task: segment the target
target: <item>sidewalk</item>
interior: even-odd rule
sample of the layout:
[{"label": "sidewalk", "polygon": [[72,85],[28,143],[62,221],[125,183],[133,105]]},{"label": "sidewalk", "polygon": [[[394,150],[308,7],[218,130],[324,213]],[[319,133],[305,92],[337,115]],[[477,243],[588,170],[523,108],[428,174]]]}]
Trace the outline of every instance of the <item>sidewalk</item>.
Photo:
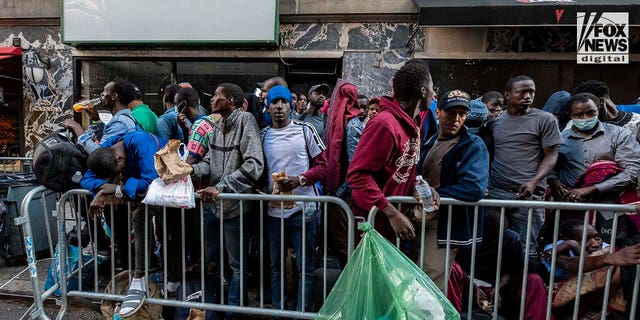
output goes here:
[{"label": "sidewalk", "polygon": [[[29,315],[24,315],[33,303],[33,299],[32,286],[29,277],[28,267],[26,265],[12,266],[6,266],[3,260],[0,259],[0,320],[9,319],[29,319]],[[87,319],[91,320],[96,319],[103,319],[98,306],[89,305],[71,304],[69,309],[65,318],[74,320]],[[46,259],[37,263],[38,272],[40,284],[42,286],[46,277],[49,266],[50,259]],[[60,309],[52,299],[45,301],[45,309],[48,316],[54,319]]]}]

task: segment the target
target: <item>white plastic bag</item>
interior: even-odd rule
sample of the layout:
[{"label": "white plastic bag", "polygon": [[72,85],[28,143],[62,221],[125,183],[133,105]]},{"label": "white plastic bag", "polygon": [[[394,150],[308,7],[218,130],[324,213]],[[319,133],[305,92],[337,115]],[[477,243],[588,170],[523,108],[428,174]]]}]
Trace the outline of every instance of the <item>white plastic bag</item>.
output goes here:
[{"label": "white plastic bag", "polygon": [[176,182],[169,184],[165,184],[159,177],[153,180],[149,187],[146,195],[142,202],[143,203],[149,205],[161,206],[168,207],[183,208],[187,209],[195,207],[195,199],[194,188],[190,176],[186,176]]}]

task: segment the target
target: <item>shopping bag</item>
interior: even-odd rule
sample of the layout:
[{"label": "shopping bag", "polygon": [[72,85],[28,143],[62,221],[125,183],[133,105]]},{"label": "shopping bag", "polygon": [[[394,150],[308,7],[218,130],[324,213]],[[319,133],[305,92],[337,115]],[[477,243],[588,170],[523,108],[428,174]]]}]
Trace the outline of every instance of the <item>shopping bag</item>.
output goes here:
[{"label": "shopping bag", "polygon": [[166,184],[159,178],[154,179],[148,188],[146,196],[142,201],[143,204],[158,206],[179,208],[183,208],[187,209],[195,207],[195,199],[194,188],[190,176],[188,175],[173,183]]},{"label": "shopping bag", "polygon": [[394,246],[377,232],[373,228],[369,223],[362,223],[359,228],[364,232],[364,237],[349,260],[329,296],[320,310],[316,319],[326,320],[349,319],[386,320],[444,319],[448,320],[461,319],[459,315],[453,306],[424,272]]},{"label": "shopping bag", "polygon": [[[160,178],[166,184],[171,184],[187,176],[189,176],[193,169],[186,161],[188,154],[185,145],[176,139],[171,139],[164,147],[155,153],[154,158],[154,166]],[[184,149],[181,156],[180,149]]]}]

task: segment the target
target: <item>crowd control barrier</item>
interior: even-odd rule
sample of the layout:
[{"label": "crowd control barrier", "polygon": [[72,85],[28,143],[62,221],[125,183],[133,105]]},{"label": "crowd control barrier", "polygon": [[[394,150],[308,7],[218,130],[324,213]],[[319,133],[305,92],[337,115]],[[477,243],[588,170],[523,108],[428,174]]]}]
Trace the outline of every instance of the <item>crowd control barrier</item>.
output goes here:
[{"label": "crowd control barrier", "polygon": [[[48,244],[50,257],[54,257],[54,245],[57,240],[55,232],[52,235],[52,230],[53,222],[49,220],[49,209],[53,210],[55,208],[47,208],[47,195],[52,192],[42,186],[38,186],[29,191],[23,199],[20,208],[20,216],[14,219],[14,224],[21,227],[28,269],[28,272],[32,286],[32,291],[34,295],[34,302],[25,313],[30,315],[31,319],[39,319],[48,320],[49,318],[44,311],[43,300],[52,296],[53,292],[59,288],[59,283],[55,283],[53,287],[46,291],[42,290],[41,282],[38,276],[36,253],[38,249],[34,240],[35,233],[45,233]],[[36,200],[39,197],[42,208],[43,214],[38,216],[43,218],[44,222],[44,231],[41,227],[34,231],[32,227],[32,223],[30,213],[36,213],[31,208],[32,200]]]},{"label": "crowd control barrier", "polygon": [[[584,257],[586,253],[587,232],[587,225],[591,222],[589,218],[589,211],[615,211],[609,254],[614,252],[619,217],[625,214],[635,214],[637,206],[630,204],[626,205],[612,204],[579,203],[485,199],[477,202],[464,202],[449,198],[441,198],[440,205],[448,210],[447,230],[445,279],[449,279],[451,267],[449,263],[451,232],[455,217],[452,213],[453,206],[469,206],[474,208],[473,228],[474,232],[473,237],[477,237],[479,209],[490,207],[500,209],[500,224],[497,260],[496,265],[495,283],[500,283],[502,259],[510,259],[502,255],[506,216],[505,212],[507,208],[528,208],[527,233],[531,233],[533,209],[538,208],[553,210],[555,219],[553,226],[553,246],[551,258],[551,268],[549,277],[548,288],[554,288],[560,218],[560,210],[584,211],[584,215],[580,256]],[[636,319],[638,292],[640,285],[640,260],[635,267],[635,273],[632,300],[626,302],[629,313],[629,319]],[[577,278],[576,296],[573,309],[572,319],[578,319],[578,313],[580,305],[580,291],[583,285],[584,265],[584,259],[580,259]],[[602,300],[601,320],[605,320],[607,316],[607,309],[614,266],[609,266]],[[403,212],[410,207],[419,204],[414,197],[388,197],[388,200]],[[469,278],[469,292],[473,292],[473,285],[477,245],[474,240],[471,251],[471,264]],[[423,269],[424,246],[425,222],[423,218],[421,229],[416,231],[416,236],[422,236],[421,242],[419,266]],[[553,290],[547,290],[547,307],[545,311],[545,319],[549,320],[552,315]],[[519,319],[524,319],[526,299],[524,293],[520,301],[519,314]],[[467,303],[466,314],[472,314],[473,293],[466,297]],[[493,314],[493,320],[498,319],[499,295],[495,294],[493,304],[496,308]],[[373,224],[375,220],[378,208],[373,207],[369,214],[368,221]],[[527,277],[523,275],[522,279],[521,292],[525,293],[527,289]],[[529,256],[530,239],[528,238],[524,247],[525,257]],[[524,263],[522,274],[527,275],[529,271],[529,263]],[[447,280],[445,290],[445,296],[449,289]],[[396,245],[400,246],[400,239],[396,239]]]},{"label": "crowd control barrier", "polygon": [[[297,311],[288,310],[284,301],[285,289],[281,295],[282,307],[278,310],[269,306],[266,289],[270,278],[269,271],[264,271],[269,265],[269,256],[266,252],[266,226],[267,214],[265,206],[269,201],[280,203],[282,211],[287,201],[296,201],[306,203],[316,203],[323,215],[318,216],[313,213],[314,221],[331,219],[332,212],[327,211],[329,203],[339,207],[347,214],[348,228],[348,256],[352,254],[354,243],[354,219],[350,209],[344,201],[335,197],[255,194],[220,194],[216,200],[221,204],[219,210],[222,216],[230,201],[235,201],[243,213],[239,215],[239,236],[242,240],[248,237],[247,224],[258,222],[258,285],[250,290],[252,294],[257,292],[257,297],[247,302],[248,290],[243,290],[239,297],[239,306],[229,305],[225,295],[217,295],[213,301],[205,288],[210,286],[205,282],[208,278],[210,270],[201,262],[207,259],[205,252],[205,222],[207,215],[204,204],[198,200],[198,210],[178,209],[162,208],[158,215],[163,219],[150,219],[151,213],[148,206],[145,206],[145,230],[154,224],[162,254],[162,278],[159,282],[164,289],[168,287],[169,260],[177,254],[179,258],[172,260],[180,265],[180,288],[176,294],[182,298],[194,293],[186,290],[189,286],[187,277],[188,261],[198,261],[200,266],[196,272],[200,292],[199,299],[188,301],[167,298],[167,295],[155,298],[148,297],[145,303],[182,308],[194,308],[213,311],[256,316],[285,317],[304,319],[312,319],[317,315],[307,308]],[[93,265],[93,270],[98,270],[100,261],[94,246],[93,256],[79,255],[78,268],[68,276],[64,271],[60,273],[60,283],[68,283],[70,277],[77,277],[77,290],[70,290],[64,285],[60,286],[60,301],[62,307],[56,318],[61,320],[66,313],[70,298],[78,297],[97,300],[123,301],[124,295],[110,294],[104,293],[98,273],[94,272],[89,284],[82,280],[87,267]],[[92,198],[87,190],[71,190],[61,196],[58,207],[59,212],[58,229],[60,234],[59,248],[67,248],[67,240],[64,235],[71,225],[82,226],[86,223],[82,213],[87,211]],[[94,219],[88,224],[94,239],[96,234],[116,230],[116,224],[123,224],[124,212],[116,212],[117,206],[107,206],[103,214],[105,218]],[[324,248],[316,257],[322,260],[323,284],[322,294],[324,300],[329,292],[327,288],[327,228],[320,231],[325,244],[319,243],[317,247]],[[246,288],[249,280],[245,275],[247,264],[244,259],[248,260],[246,242],[241,240],[239,246],[240,256],[240,288]],[[225,219],[219,219],[219,261],[228,261],[224,253],[223,239]],[[149,237],[145,237],[145,279],[155,276],[148,271],[153,254],[148,249]],[[178,252],[168,251],[170,238],[179,235],[180,248]],[[127,230],[131,230],[132,210],[136,204],[126,203]],[[281,254],[280,287],[285,288],[285,255]],[[103,262],[109,264],[109,278],[113,279],[117,273],[115,259]],[[188,247],[186,238],[199,234],[200,242],[198,246]],[[121,266],[125,269],[132,270],[132,241],[128,241],[128,266]],[[179,224],[179,231],[172,234],[170,229],[174,228],[169,221],[178,218]],[[284,225],[284,219],[280,219],[280,240],[287,236]],[[68,263],[67,250],[60,250],[60,263]],[[115,257],[114,238],[118,237],[110,236],[110,256]],[[225,292],[224,278],[220,276],[220,282],[215,284],[220,292]],[[83,249],[87,244],[78,236],[78,247]],[[302,223],[302,234],[303,248],[307,230]],[[281,253],[287,253],[286,242],[282,240]],[[225,274],[224,263],[220,263],[218,273]],[[296,258],[305,261],[305,251]],[[301,283],[306,282],[303,265]],[[307,217],[308,210],[305,206],[301,214]],[[71,266],[60,265],[60,269],[65,270]],[[304,286],[302,286],[302,296],[304,301]],[[115,292],[114,283],[110,292]],[[245,210],[248,206],[254,209]],[[194,214],[197,218],[193,223]],[[179,217],[169,217],[173,214]],[[198,252],[188,252],[193,249]]]},{"label": "crowd control barrier", "polygon": [[[208,270],[201,263],[206,260],[205,247],[205,206],[199,202],[198,210],[173,209],[162,208],[156,219],[150,219],[151,214],[149,208],[145,206],[146,228],[155,225],[157,241],[161,244],[162,278],[156,280],[163,288],[167,288],[168,258],[176,255],[180,271],[178,295],[185,297],[193,292],[187,291],[187,274],[188,262],[199,261],[201,265],[199,269],[188,271],[192,274],[197,273],[197,282],[202,292],[197,300],[185,301],[165,296],[147,299],[145,303],[181,308],[193,308],[244,315],[312,319],[317,315],[311,310],[294,311],[283,302],[281,309],[274,309],[268,301],[267,289],[270,277],[269,271],[264,271],[269,264],[269,256],[266,252],[266,224],[267,214],[265,206],[269,201],[280,203],[282,210],[287,201],[316,202],[323,213],[320,219],[330,219],[333,212],[326,210],[330,204],[338,206],[348,215],[348,256],[353,252],[355,220],[347,204],[338,198],[322,196],[313,197],[258,194],[220,194],[217,201],[223,201],[220,211],[223,215],[229,200],[237,201],[241,214],[239,218],[241,226],[254,221],[258,223],[257,277],[259,282],[239,296],[240,306],[229,305],[225,295],[219,295],[212,300],[207,291]],[[69,264],[67,248],[68,244],[67,231],[75,226],[78,233],[85,225],[91,229],[88,242],[94,242],[98,233],[111,234],[118,224],[122,224],[122,217],[126,216],[126,231],[132,230],[131,215],[136,204],[130,203],[121,204],[122,212],[117,206],[107,206],[105,212],[98,218],[87,221],[83,216],[88,210],[92,197],[88,191],[78,189],[67,192],[61,196],[56,207],[60,269],[69,271],[60,273],[60,281],[44,292],[38,277],[33,250],[28,255],[31,279],[34,295],[34,304],[29,310],[32,318],[49,319],[44,312],[42,300],[53,297],[54,292],[60,290],[59,303],[61,307],[56,318],[61,320],[68,311],[70,298],[79,297],[96,300],[123,301],[123,295],[105,293],[104,280],[94,271],[89,278],[83,276],[89,269],[98,270],[100,263],[108,266],[107,281],[114,278],[118,271],[115,259],[115,236],[108,237],[111,258],[102,262],[94,249],[92,255],[79,254],[77,268],[73,269]],[[447,240],[451,238],[451,230],[456,218],[451,214],[452,206],[469,206],[474,208],[474,230],[477,229],[481,208],[494,207],[500,211],[500,225],[495,280],[499,284],[502,261],[511,257],[502,257],[503,234],[507,208],[529,208],[528,230],[532,226],[531,215],[534,208],[542,208],[555,211],[554,235],[552,243],[557,244],[561,210],[585,211],[580,255],[584,257],[586,250],[586,227],[589,218],[588,210],[615,211],[611,248],[612,253],[615,246],[616,232],[619,217],[627,212],[635,212],[635,205],[584,204],[532,201],[486,200],[470,203],[442,197],[441,206],[448,205]],[[21,226],[27,247],[32,234],[28,203],[46,189],[39,187],[29,193],[22,208],[21,215],[15,222]],[[324,299],[330,291],[327,287],[327,228],[319,231],[323,236],[318,246],[326,249],[316,256],[321,258],[324,269],[322,295]],[[630,320],[637,316],[637,298],[640,285],[640,277],[634,276],[632,301],[627,302]],[[389,197],[390,201],[403,212],[418,202],[412,197]],[[240,254],[240,288],[245,288],[249,280],[245,275],[246,255]],[[469,292],[473,292],[473,284],[477,247],[474,243],[471,250],[471,260]],[[549,287],[553,288],[558,245],[553,245]],[[613,268],[609,266],[602,302],[608,301]],[[153,255],[145,245],[145,267],[147,280],[158,273],[149,273],[150,261]],[[225,218],[219,224],[220,261],[226,261],[222,240]],[[419,266],[424,260],[424,236],[425,224],[423,220],[420,232],[416,234],[421,237]],[[132,270],[133,245],[127,240],[128,263],[121,267],[125,270]],[[180,249],[169,252],[168,239],[178,234]],[[551,305],[553,294],[549,289],[547,296],[547,309],[538,312],[545,312],[546,319],[550,319],[552,314]],[[580,292],[585,265],[582,260],[579,265],[577,291]],[[187,244],[187,237],[199,235],[199,244],[191,249]],[[171,214],[178,222],[179,233],[171,233],[171,229],[177,227],[166,222]],[[577,293],[574,305],[573,320],[578,318],[577,310],[580,305],[580,295]],[[499,296],[495,295],[493,319],[498,319],[499,307]],[[520,302],[519,319],[523,319],[526,301],[524,295]],[[466,312],[470,314],[473,295],[463,297],[467,302]],[[214,284],[222,293],[227,289],[221,276],[220,281]],[[82,236],[77,236],[77,244],[80,249],[88,245]],[[77,288],[69,289],[67,285],[72,277],[77,280]],[[284,287],[285,267],[280,267],[281,287]],[[527,277],[522,277],[521,291],[527,292]],[[279,233],[281,240],[288,236],[282,224]],[[368,220],[374,222],[377,209],[373,207]],[[247,237],[246,228],[239,228],[240,239]],[[606,318],[607,303],[603,303],[601,320]],[[241,254],[249,250],[241,240],[239,249]],[[529,274],[529,265],[525,263],[521,274]],[[224,263],[220,263],[218,274],[225,274]],[[528,239],[524,255],[529,257]],[[282,240],[281,252],[288,251]],[[284,255],[281,255],[281,266],[284,266]],[[640,271],[640,267],[635,266],[636,276]],[[450,277],[448,265],[445,277]],[[244,210],[246,206],[253,207],[253,210]],[[448,240],[446,249],[451,248]]]}]

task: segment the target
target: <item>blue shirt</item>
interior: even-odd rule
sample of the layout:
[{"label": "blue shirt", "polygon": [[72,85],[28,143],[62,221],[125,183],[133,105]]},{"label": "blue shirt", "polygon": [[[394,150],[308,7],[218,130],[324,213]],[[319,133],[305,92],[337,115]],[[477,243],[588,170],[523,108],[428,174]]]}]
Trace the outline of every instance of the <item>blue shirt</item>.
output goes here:
[{"label": "blue shirt", "polygon": [[601,160],[607,160],[614,161],[625,170],[595,185],[600,192],[609,192],[622,189],[626,185],[636,181],[640,167],[640,146],[627,129],[610,124],[600,122],[597,128],[591,132],[587,133],[574,130],[573,126],[562,132],[563,142],[558,149],[559,156],[554,170],[550,173],[548,177],[557,178],[569,187],[573,187],[578,179],[590,165]]},{"label": "blue shirt", "polygon": [[133,117],[131,110],[127,109],[123,109],[116,113],[110,121],[106,125],[102,123],[90,126],[88,130],[78,138],[78,144],[82,145],[89,155],[94,151],[99,148],[102,143],[113,137],[122,135],[136,130],[136,123]]},{"label": "blue shirt", "polygon": [[[127,198],[131,200],[135,200],[137,195],[143,196],[146,192],[151,182],[158,177],[154,164],[154,154],[168,142],[164,139],[142,131],[134,131],[121,137],[117,136],[109,139],[100,145],[100,147],[111,147],[122,139],[126,152],[126,165],[123,174],[124,185],[122,191]],[[101,186],[109,181],[97,177],[96,175],[90,168],[85,174],[81,182],[81,186],[95,194]]]},{"label": "blue shirt", "polygon": [[164,112],[158,119],[156,124],[156,128],[158,136],[166,140],[177,139],[183,142],[186,142],[182,130],[179,126],[177,120],[177,112],[173,106]]}]

